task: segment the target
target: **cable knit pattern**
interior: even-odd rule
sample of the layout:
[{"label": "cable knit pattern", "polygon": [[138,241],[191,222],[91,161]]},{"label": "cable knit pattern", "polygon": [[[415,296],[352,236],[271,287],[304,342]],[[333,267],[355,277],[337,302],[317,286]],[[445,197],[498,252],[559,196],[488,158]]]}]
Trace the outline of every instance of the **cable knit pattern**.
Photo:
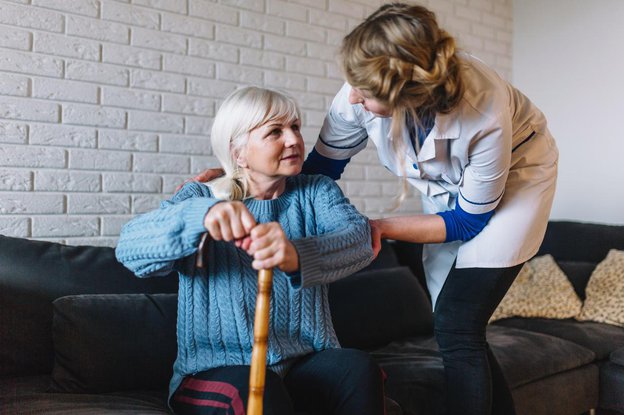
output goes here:
[{"label": "cable knit pattern", "polygon": [[[199,183],[188,183],[172,199],[162,203],[160,209],[138,216],[123,227],[116,251],[118,260],[140,277],[162,275],[175,268],[180,276],[177,331],[178,353],[170,386],[170,395],[176,390],[185,375],[221,366],[250,365],[253,337],[253,321],[257,288],[257,272],[251,268],[251,257],[231,243],[211,240],[208,245],[208,263],[206,271],[194,267],[198,241],[205,230],[203,222],[206,213],[218,200],[213,198],[208,187]],[[372,259],[370,230],[367,219],[356,211],[333,181],[327,177],[299,175],[287,179],[286,192],[272,201],[251,199],[243,201],[259,223],[278,221],[295,246],[299,255],[300,271],[289,276],[275,268],[271,304],[267,366],[283,376],[294,359],[312,352],[340,346],[332,325],[326,284],[348,275],[367,265]]]}]

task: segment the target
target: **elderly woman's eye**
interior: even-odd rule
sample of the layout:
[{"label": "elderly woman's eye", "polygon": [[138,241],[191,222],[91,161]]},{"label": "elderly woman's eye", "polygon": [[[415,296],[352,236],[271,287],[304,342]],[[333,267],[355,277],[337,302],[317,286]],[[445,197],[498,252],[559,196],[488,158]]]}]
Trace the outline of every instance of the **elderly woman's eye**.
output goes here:
[{"label": "elderly woman's eye", "polygon": [[300,130],[300,125],[298,124],[293,124],[291,127],[292,130],[296,132]]}]

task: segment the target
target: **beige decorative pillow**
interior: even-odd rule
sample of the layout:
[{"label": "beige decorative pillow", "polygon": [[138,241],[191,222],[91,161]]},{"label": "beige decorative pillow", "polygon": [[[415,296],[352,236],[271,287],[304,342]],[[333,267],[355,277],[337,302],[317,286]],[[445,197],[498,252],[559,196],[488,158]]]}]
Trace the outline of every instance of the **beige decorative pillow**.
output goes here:
[{"label": "beige decorative pillow", "polygon": [[511,317],[520,317],[562,319],[571,318],[580,314],[582,302],[574,290],[572,285],[564,273],[560,269],[551,255],[544,255],[531,260],[524,265],[519,274],[490,319],[490,322],[500,319]]},{"label": "beige decorative pillow", "polygon": [[620,251],[611,249],[605,259],[597,265],[590,278],[586,288],[586,298],[581,313],[576,320],[585,321],[595,321],[624,327],[624,251]]}]

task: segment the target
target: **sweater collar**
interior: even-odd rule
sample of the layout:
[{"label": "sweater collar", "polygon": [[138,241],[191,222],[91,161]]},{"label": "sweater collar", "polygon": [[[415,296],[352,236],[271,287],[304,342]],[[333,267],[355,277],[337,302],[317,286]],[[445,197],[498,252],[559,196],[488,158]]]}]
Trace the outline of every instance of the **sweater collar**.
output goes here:
[{"label": "sweater collar", "polygon": [[277,212],[285,210],[290,205],[294,187],[293,178],[289,176],[286,180],[286,186],[284,192],[278,197],[274,199],[262,200],[250,198],[243,201],[251,212],[262,215],[263,214],[270,214],[277,211]]}]

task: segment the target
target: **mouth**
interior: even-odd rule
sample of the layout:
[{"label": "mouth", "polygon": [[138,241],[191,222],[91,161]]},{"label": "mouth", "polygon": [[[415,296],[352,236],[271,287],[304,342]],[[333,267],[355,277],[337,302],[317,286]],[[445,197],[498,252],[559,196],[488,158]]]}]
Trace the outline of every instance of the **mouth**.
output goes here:
[{"label": "mouth", "polygon": [[280,159],[280,160],[285,161],[292,161],[301,159],[299,154],[290,154],[292,155],[285,156]]}]

